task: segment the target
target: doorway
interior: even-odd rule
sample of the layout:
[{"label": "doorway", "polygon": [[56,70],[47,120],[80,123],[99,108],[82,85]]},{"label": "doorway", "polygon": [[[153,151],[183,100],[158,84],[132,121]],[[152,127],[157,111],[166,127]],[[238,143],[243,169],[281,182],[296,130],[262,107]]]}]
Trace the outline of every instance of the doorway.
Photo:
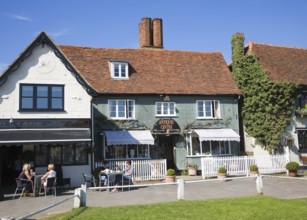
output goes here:
[{"label": "doorway", "polygon": [[173,135],[165,136],[167,135],[159,135],[158,137],[159,155],[160,158],[165,158],[167,161],[167,169],[176,169],[174,157],[174,156],[175,136]]}]

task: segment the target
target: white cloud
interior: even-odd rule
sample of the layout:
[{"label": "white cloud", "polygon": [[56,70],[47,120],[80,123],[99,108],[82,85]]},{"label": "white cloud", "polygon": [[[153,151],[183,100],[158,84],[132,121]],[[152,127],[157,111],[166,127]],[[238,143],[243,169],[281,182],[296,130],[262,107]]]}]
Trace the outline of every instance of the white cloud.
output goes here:
[{"label": "white cloud", "polygon": [[4,14],[14,19],[23,21],[32,22],[33,20],[29,17],[25,17],[27,16],[19,15],[10,13],[6,13],[8,14]]},{"label": "white cloud", "polygon": [[71,31],[71,28],[66,28],[66,29],[56,32],[51,33],[50,35],[55,38],[55,37],[59,37],[67,34]]}]

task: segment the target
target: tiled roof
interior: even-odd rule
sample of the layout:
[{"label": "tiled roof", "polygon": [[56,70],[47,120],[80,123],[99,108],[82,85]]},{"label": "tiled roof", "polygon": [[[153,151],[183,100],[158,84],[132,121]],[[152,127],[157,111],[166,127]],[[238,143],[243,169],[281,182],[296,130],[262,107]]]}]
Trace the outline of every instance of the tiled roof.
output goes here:
[{"label": "tiled roof", "polygon": [[[95,48],[71,46],[63,46],[58,46],[81,76],[85,79],[88,84],[99,93],[104,94],[200,94],[207,94],[211,95],[216,94],[241,94],[233,78],[221,53],[212,53],[164,50],[158,49],[115,49]],[[129,62],[129,80],[117,80],[111,79],[109,64],[109,60],[124,60]]]},{"label": "tiled roof", "polygon": [[259,60],[262,67],[268,72],[270,79],[281,82],[288,81],[294,82],[303,85],[307,85],[307,49],[288,47],[276,46],[251,42],[248,47],[248,51],[252,51],[256,56]]}]

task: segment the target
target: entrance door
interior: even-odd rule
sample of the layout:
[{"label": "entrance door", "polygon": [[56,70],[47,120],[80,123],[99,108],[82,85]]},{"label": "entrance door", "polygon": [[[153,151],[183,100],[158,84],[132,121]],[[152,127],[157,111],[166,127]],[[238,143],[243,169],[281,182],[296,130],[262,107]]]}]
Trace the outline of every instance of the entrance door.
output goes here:
[{"label": "entrance door", "polygon": [[163,135],[159,135],[161,136],[158,136],[158,142],[159,146],[160,158],[165,158],[167,161],[167,169],[171,169],[169,168],[175,169],[174,153],[175,139],[173,135],[167,136]]}]

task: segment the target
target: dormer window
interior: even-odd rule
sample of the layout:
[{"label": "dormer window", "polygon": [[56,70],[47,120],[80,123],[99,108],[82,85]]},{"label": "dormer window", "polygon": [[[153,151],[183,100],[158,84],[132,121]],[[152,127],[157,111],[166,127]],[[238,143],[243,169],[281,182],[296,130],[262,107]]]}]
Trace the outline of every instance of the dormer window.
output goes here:
[{"label": "dormer window", "polygon": [[129,77],[128,66],[128,62],[116,61],[111,61],[111,77],[114,79],[128,79]]}]

